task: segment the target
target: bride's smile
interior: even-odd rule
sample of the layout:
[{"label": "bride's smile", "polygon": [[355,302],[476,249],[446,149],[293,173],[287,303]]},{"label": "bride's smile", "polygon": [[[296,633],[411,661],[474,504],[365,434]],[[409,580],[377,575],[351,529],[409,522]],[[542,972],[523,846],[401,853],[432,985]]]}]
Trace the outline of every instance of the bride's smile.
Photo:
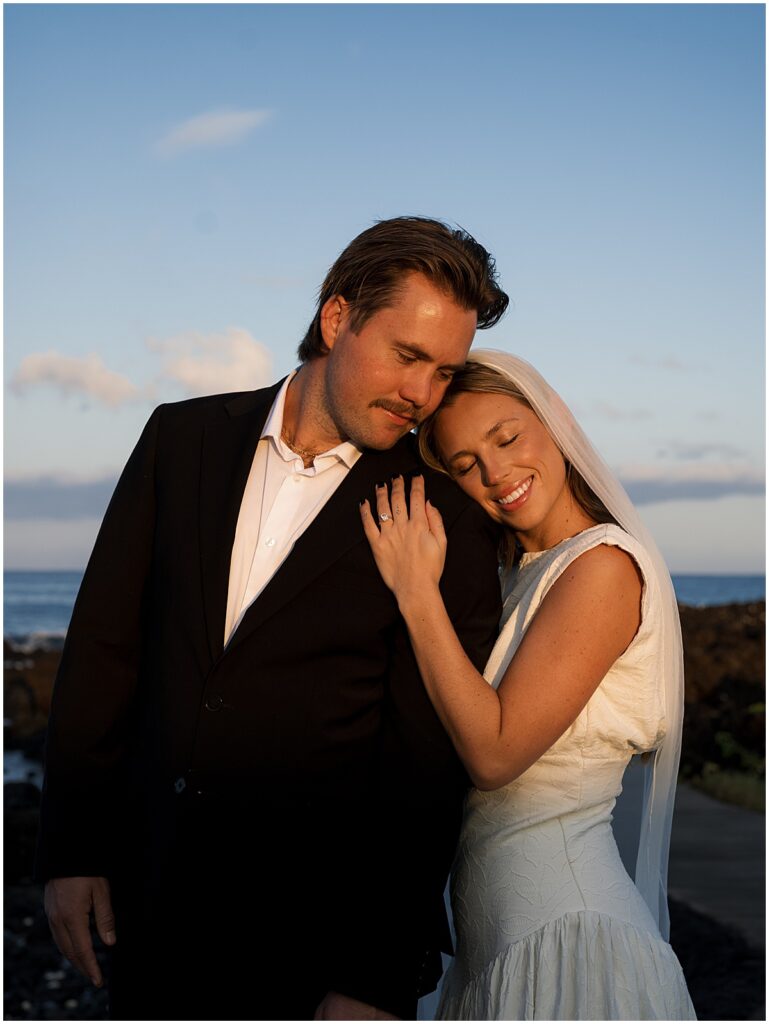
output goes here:
[{"label": "bride's smile", "polygon": [[[532,475],[522,482],[519,486],[517,485],[510,491],[501,496],[496,499],[498,503],[504,506],[514,506],[517,510],[527,498],[529,490],[534,479]],[[507,511],[512,511],[512,508],[508,508]]]},{"label": "bride's smile", "polygon": [[512,396],[485,392],[465,392],[437,413],[435,425],[435,441],[443,462],[457,484],[498,522],[513,530],[523,549],[529,551],[549,548],[593,523],[575,503],[567,481],[566,464],[562,454],[547,430],[531,408]]}]

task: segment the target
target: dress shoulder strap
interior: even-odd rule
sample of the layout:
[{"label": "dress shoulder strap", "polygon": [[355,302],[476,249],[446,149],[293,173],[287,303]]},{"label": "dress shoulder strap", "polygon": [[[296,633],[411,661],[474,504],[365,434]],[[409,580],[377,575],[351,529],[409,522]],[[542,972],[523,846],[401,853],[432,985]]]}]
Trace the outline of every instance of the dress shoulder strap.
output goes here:
[{"label": "dress shoulder strap", "polygon": [[564,541],[546,553],[543,567],[550,586],[574,560],[589,550],[604,544],[621,548],[631,555],[639,566],[645,581],[650,577],[649,557],[642,544],[616,524],[610,523],[588,528],[575,536]]}]

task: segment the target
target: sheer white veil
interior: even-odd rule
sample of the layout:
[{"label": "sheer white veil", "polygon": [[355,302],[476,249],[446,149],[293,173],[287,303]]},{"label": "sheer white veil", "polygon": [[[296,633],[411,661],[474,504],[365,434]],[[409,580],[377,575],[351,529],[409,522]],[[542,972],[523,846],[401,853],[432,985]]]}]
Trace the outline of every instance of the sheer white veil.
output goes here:
[{"label": "sheer white veil", "polygon": [[654,578],[645,581],[652,590],[651,599],[659,601],[661,610],[660,665],[665,704],[666,734],[661,744],[644,766],[644,789],[635,873],[635,883],[665,938],[669,938],[669,918],[667,900],[667,870],[676,781],[681,747],[684,689],[682,642],[677,603],[669,572],[660,552],[621,484],[579,426],[565,403],[532,366],[522,359],[500,351],[477,349],[470,352],[468,359],[494,368],[510,379],[528,400],[566,458],[603,503],[622,528],[642,545],[654,570]]}]

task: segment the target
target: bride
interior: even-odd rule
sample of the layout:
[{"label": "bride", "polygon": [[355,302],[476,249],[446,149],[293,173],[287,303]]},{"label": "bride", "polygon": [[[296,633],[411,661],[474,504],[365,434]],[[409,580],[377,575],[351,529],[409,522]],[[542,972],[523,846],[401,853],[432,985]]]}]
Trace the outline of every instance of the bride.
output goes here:
[{"label": "bride", "polygon": [[[666,896],[667,859],[682,723],[683,677],[680,628],[672,585],[662,558],[623,489],[556,394],[527,362],[500,352],[477,350],[451,384],[441,408],[419,433],[424,460],[447,473],[501,525],[504,603],[501,632],[482,678],[464,655],[438,590],[447,547],[440,514],[425,498],[423,478],[414,477],[408,496],[402,477],[377,490],[377,510],[361,505],[363,525],[381,573],[398,600],[429,696],[475,785],[467,797],[462,834],[452,877],[452,900],[457,939],[456,956],[444,980],[438,1018],[466,1020],[695,1019],[679,962],[670,946]],[[644,754],[646,778],[634,885],[621,862],[610,823],[625,769],[633,754]]]}]

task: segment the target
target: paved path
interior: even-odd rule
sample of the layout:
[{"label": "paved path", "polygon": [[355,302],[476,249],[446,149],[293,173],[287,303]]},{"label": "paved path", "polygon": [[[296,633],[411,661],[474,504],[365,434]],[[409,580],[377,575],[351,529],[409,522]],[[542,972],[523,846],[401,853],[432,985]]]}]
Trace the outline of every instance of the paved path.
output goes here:
[{"label": "paved path", "polygon": [[735,927],[750,944],[761,949],[765,949],[765,823],[763,815],[719,802],[688,786],[680,785],[677,791],[671,846],[669,874],[669,892],[672,897],[725,925]]}]

